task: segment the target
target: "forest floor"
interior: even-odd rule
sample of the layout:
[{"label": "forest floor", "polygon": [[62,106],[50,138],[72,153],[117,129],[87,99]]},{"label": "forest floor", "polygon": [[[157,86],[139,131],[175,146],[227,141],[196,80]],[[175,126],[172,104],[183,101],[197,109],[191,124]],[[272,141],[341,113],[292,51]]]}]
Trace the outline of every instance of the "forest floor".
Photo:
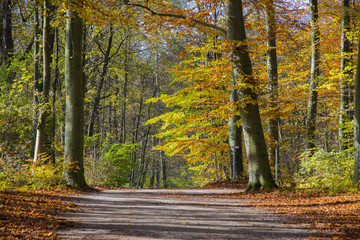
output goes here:
[{"label": "forest floor", "polygon": [[202,189],[148,189],[140,190],[122,189],[106,190],[99,192],[87,192],[79,194],[71,191],[22,191],[0,192],[0,239],[158,239],[360,239],[360,195],[347,193],[335,194],[300,192],[278,190],[266,193],[260,192],[245,194],[242,183],[223,182],[212,184]]}]

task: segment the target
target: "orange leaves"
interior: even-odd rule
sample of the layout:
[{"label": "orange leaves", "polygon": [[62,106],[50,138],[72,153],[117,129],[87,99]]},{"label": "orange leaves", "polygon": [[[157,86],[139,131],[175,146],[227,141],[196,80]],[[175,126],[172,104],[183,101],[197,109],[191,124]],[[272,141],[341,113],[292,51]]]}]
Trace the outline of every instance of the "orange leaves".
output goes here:
[{"label": "orange leaves", "polygon": [[284,214],[296,216],[295,221],[303,226],[320,231],[333,231],[338,232],[342,239],[357,239],[360,237],[360,233],[358,230],[360,226],[360,195],[351,193],[342,193],[331,196],[323,193],[276,191],[269,193],[255,193],[248,195],[241,195],[240,198],[249,199],[255,208],[263,208]]},{"label": "orange leaves", "polygon": [[64,221],[55,216],[57,213],[68,211],[71,205],[63,201],[59,195],[59,192],[43,191],[36,191],[32,192],[22,191],[18,191],[14,192],[0,192],[0,239],[56,239],[56,235],[54,231],[59,228]]}]

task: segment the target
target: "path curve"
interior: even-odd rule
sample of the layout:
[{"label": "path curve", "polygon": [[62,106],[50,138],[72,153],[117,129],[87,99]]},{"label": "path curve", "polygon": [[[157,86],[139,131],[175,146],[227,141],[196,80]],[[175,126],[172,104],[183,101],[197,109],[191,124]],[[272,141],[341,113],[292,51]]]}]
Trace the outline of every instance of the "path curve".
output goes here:
[{"label": "path curve", "polygon": [[71,198],[71,201],[83,208],[81,212],[68,213],[61,216],[75,223],[71,228],[58,231],[60,239],[139,239],[217,239],[309,239],[315,233],[298,226],[286,224],[287,219],[276,214],[252,208],[242,199],[223,197],[227,195],[233,195],[243,191],[234,189],[183,189],[179,190],[159,189],[154,190],[148,189],[135,190],[128,189],[124,190],[107,190],[102,192],[86,194]]}]

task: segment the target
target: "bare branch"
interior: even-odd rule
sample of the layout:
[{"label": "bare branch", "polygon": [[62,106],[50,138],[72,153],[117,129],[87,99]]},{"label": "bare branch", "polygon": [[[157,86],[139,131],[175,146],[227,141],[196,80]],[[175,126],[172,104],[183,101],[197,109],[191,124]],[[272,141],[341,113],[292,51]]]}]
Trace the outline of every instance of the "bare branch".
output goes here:
[{"label": "bare branch", "polygon": [[220,27],[210,23],[208,23],[195,19],[181,15],[176,14],[160,13],[157,12],[146,6],[139,4],[125,2],[126,5],[135,7],[139,7],[148,11],[152,14],[157,16],[164,17],[169,17],[181,19],[189,19],[193,22],[200,25],[214,29],[219,31],[223,34],[226,35],[226,30]]}]

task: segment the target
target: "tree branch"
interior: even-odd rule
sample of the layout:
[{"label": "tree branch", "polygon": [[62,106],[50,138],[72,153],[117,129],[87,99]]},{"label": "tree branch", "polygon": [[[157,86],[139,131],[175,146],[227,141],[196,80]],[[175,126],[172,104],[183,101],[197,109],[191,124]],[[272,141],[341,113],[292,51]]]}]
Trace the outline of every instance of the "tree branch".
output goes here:
[{"label": "tree branch", "polygon": [[169,17],[181,19],[189,19],[195,23],[201,25],[220,31],[222,34],[226,35],[226,30],[220,27],[213,24],[204,22],[199,20],[188,17],[182,15],[174,14],[163,13],[159,13],[146,6],[139,4],[132,3],[128,3],[126,0],[125,5],[136,7],[139,7],[148,11],[152,14],[157,16],[164,17]]}]

